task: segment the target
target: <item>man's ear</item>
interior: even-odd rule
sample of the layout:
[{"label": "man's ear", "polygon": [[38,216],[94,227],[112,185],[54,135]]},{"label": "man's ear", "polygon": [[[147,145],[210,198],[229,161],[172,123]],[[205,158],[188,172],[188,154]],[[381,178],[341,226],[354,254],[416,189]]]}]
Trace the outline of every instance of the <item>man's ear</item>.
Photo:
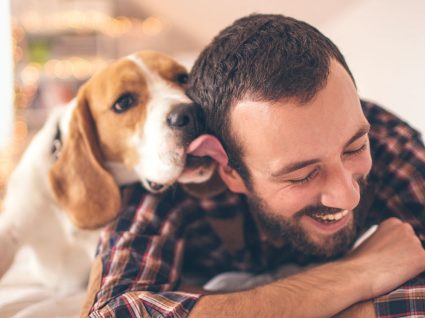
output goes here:
[{"label": "man's ear", "polygon": [[218,170],[219,174],[222,180],[232,192],[239,193],[247,193],[248,191],[242,178],[236,170],[227,165],[225,166],[219,165]]}]

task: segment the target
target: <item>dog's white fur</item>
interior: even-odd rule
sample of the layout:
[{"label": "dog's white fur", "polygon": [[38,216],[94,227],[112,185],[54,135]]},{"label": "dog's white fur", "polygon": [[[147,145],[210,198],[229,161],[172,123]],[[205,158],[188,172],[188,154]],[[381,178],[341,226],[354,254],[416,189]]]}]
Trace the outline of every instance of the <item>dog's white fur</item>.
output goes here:
[{"label": "dog's white fur", "polygon": [[129,57],[142,71],[149,86],[149,90],[155,98],[150,100],[147,106],[150,119],[142,127],[142,131],[134,136],[132,141],[139,153],[141,160],[135,168],[135,170],[144,183],[146,179],[161,184],[166,184],[170,179],[177,179],[183,171],[184,167],[184,160],[182,160],[185,155],[184,147],[176,147],[174,132],[167,127],[166,122],[163,120],[172,109],[172,105],[179,100],[189,102],[188,98],[184,94],[181,90],[170,90],[169,85],[157,74],[150,72],[141,60],[134,56]]},{"label": "dog's white fur", "polygon": [[[72,222],[55,196],[49,183],[49,172],[56,161],[51,153],[52,143],[59,123],[63,141],[67,139],[72,119],[78,102],[74,99],[69,105],[54,112],[43,127],[33,139],[10,178],[7,188],[4,204],[4,211],[0,215],[0,278],[12,264],[14,256],[21,246],[28,245],[34,253],[35,265],[34,264],[35,275],[47,286],[64,291],[71,291],[82,287],[87,281],[100,230],[88,230],[78,229]],[[184,93],[184,89],[175,85],[171,85],[154,70],[145,64],[141,55],[137,54],[126,58],[142,73],[148,88],[149,99],[146,105],[148,115],[132,136],[123,141],[138,154],[138,161],[132,166],[125,162],[109,161],[103,163],[118,185],[142,180],[145,185],[147,180],[166,185],[172,184],[182,175],[185,164],[185,149],[180,136],[166,125],[166,116],[177,104],[190,102]],[[208,173],[202,172],[201,178],[196,172],[192,172],[193,177],[191,181],[199,182],[209,178],[214,168],[207,167]]]},{"label": "dog's white fur", "polygon": [[[58,111],[52,114],[40,132],[35,136],[9,179],[4,204],[5,210],[0,216],[0,274],[4,273],[9,267],[17,250],[24,245],[29,245],[33,251],[35,260],[32,264],[35,276],[40,278],[42,283],[53,288],[58,287],[62,290],[73,290],[85,284],[98,237],[98,231],[78,230],[71,223],[66,215],[56,202],[49,188],[48,181],[48,171],[53,162],[51,154],[51,147],[52,139],[55,134],[57,122],[66,112]],[[67,107],[72,108],[72,103]]]}]

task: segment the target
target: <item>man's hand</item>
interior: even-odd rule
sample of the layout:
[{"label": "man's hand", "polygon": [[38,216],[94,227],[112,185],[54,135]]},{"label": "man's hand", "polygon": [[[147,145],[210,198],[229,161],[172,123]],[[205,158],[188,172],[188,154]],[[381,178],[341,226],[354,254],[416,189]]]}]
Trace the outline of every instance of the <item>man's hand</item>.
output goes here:
[{"label": "man's hand", "polygon": [[425,270],[425,252],[419,239],[415,234],[411,225],[395,218],[390,218],[381,223],[376,232],[359,247],[350,254],[346,260],[352,262],[358,266],[358,269],[363,272],[359,275],[371,283],[365,285],[363,300],[371,299],[386,293],[394,289],[410,279],[416,276]]}]

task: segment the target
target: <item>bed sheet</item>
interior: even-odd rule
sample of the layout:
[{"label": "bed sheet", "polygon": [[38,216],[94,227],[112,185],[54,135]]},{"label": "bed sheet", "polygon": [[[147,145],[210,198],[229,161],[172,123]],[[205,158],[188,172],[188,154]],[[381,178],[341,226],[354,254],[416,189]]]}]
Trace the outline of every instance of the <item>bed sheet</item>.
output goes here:
[{"label": "bed sheet", "polygon": [[85,288],[72,294],[62,294],[47,288],[40,284],[35,278],[31,276],[31,255],[30,251],[26,249],[22,249],[16,258],[14,263],[11,268],[5,275],[0,282],[0,318],[7,318],[11,317],[18,318],[72,318],[79,317],[79,311],[85,298]]}]

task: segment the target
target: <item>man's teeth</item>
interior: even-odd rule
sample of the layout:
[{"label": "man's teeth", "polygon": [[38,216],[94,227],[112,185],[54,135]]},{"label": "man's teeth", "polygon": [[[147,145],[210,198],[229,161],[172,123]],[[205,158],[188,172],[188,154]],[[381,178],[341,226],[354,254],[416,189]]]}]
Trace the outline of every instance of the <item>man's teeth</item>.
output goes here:
[{"label": "man's teeth", "polygon": [[324,214],[316,213],[312,215],[315,218],[320,219],[324,221],[338,221],[340,220],[348,214],[350,212],[347,210],[345,210],[335,214]]}]

